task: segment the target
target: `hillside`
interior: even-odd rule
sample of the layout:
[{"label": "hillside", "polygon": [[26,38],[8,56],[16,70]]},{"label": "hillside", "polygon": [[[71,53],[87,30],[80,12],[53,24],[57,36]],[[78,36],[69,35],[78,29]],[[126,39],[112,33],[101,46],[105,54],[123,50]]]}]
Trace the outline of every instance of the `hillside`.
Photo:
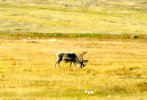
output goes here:
[{"label": "hillside", "polygon": [[145,0],[91,0],[0,0],[0,31],[3,32],[28,32],[49,33],[89,33],[110,34],[108,33],[115,34],[147,34],[147,1]]}]

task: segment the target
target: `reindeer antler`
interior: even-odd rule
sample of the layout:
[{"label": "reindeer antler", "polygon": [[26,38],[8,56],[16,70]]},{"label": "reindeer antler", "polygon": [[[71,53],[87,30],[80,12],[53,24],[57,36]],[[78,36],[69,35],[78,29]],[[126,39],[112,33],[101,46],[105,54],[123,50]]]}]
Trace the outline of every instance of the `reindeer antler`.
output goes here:
[{"label": "reindeer antler", "polygon": [[87,52],[88,51],[84,52],[79,56],[82,56],[86,54]]},{"label": "reindeer antler", "polygon": [[86,51],[84,52],[80,55],[81,61],[83,61],[83,55],[84,55],[88,52]]}]

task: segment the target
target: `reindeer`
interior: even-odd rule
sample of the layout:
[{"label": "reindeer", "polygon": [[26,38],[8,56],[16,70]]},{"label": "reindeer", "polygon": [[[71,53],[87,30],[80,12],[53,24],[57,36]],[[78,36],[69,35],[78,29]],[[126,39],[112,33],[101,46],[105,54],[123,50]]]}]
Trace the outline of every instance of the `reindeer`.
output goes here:
[{"label": "reindeer", "polygon": [[87,65],[83,64],[89,61],[88,60],[84,60],[83,57],[87,52],[83,52],[83,53],[79,55],[79,56],[74,53],[57,53],[57,60],[55,64],[55,68],[57,63],[60,68],[60,62],[62,61],[66,62],[70,62],[70,68],[72,64],[73,63],[76,65],[74,66],[79,65],[80,69],[81,68]]}]

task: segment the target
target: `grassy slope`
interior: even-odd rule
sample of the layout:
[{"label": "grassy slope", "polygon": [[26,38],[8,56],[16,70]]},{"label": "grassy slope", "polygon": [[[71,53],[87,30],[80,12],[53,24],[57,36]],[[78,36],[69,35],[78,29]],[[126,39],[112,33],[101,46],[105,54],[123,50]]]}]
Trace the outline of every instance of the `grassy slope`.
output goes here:
[{"label": "grassy slope", "polygon": [[[123,2],[119,1],[111,0],[103,2],[100,0],[99,2],[91,3],[90,2],[82,3],[77,0],[69,0],[65,2],[45,2],[48,4],[46,4],[42,1],[36,0],[38,1],[32,0],[32,2],[27,2],[27,0],[23,2],[19,2],[19,0],[16,1],[8,2],[2,2],[1,0],[0,7],[0,31],[17,32],[29,32],[50,33],[95,33],[106,34],[104,33],[110,34],[108,33],[115,34],[146,34],[147,24],[146,1],[142,0],[143,1],[129,1],[127,0]],[[86,0],[89,1],[91,0]]]}]

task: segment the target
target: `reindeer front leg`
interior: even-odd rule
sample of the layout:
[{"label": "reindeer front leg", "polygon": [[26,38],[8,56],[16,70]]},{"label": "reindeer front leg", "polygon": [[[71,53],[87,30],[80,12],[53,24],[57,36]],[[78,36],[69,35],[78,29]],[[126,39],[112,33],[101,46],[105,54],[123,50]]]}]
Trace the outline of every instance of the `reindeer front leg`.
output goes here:
[{"label": "reindeer front leg", "polygon": [[76,63],[72,61],[70,61],[70,68],[73,62],[76,68]]}]

